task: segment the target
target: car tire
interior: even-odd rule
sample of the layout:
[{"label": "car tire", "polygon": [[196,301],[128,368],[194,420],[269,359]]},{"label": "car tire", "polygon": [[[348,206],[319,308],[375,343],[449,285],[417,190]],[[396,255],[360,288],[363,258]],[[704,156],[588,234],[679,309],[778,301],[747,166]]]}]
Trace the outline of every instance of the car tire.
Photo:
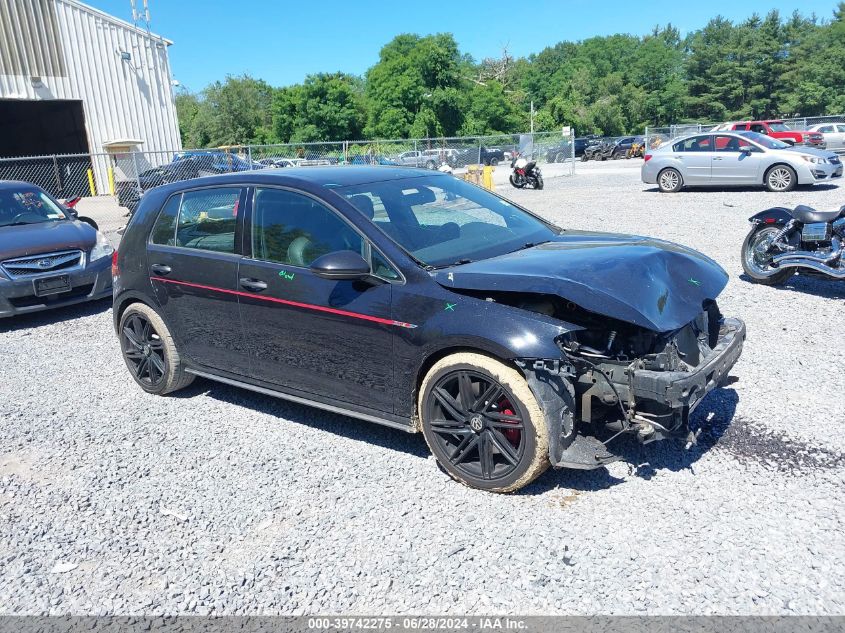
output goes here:
[{"label": "car tire", "polygon": [[428,161],[427,163],[426,161],[425,167],[430,170],[434,170],[436,168],[436,164],[432,161]]},{"label": "car tire", "polygon": [[675,193],[679,191],[683,188],[683,178],[679,171],[673,168],[665,168],[657,175],[657,182],[659,190],[664,193]]},{"label": "car tire", "polygon": [[489,164],[491,165],[490,166],[494,167],[498,166],[499,162],[500,161],[496,158],[491,158]]},{"label": "car tire", "polygon": [[794,189],[797,183],[797,174],[793,168],[784,164],[779,164],[771,167],[766,173],[764,180],[767,190],[771,192],[783,193],[788,192]]},{"label": "car tire", "polygon": [[160,315],[148,305],[138,302],[127,307],[121,317],[119,327],[119,336],[123,358],[135,382],[146,392],[159,395],[164,395],[181,389],[192,383],[195,377],[187,373],[172,336]]},{"label": "car tire", "polygon": [[560,152],[555,155],[555,159],[554,162],[558,163],[562,163],[566,161],[568,157],[562,152]]},{"label": "car tire", "polygon": [[753,283],[774,286],[783,284],[797,272],[794,267],[779,269],[770,269],[759,257],[755,257],[755,247],[767,238],[773,238],[783,227],[769,225],[758,229],[748,234],[743,242],[741,250],[741,259],[743,270]]},{"label": "car tire", "polygon": [[[492,492],[509,493],[528,485],[549,467],[549,441],[544,415],[525,378],[515,369],[493,358],[477,353],[464,352],[450,355],[435,363],[423,380],[420,391],[418,409],[423,435],[433,455],[444,470],[454,479],[470,487]],[[491,396],[482,402],[482,393]]]},{"label": "car tire", "polygon": [[583,162],[587,162],[589,161],[589,157],[587,154],[583,154],[581,157],[581,161]]}]

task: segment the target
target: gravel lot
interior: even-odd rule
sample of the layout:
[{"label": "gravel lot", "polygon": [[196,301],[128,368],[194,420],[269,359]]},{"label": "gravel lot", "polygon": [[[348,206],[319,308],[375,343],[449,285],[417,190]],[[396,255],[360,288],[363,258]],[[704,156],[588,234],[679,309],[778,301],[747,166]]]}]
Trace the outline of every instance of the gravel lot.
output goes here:
[{"label": "gravel lot", "polygon": [[710,395],[696,412],[696,423],[705,427],[699,445],[688,452],[675,443],[622,444],[629,462],[594,471],[550,471],[519,495],[501,496],[473,491],[450,481],[435,465],[421,437],[199,380],[184,393],[165,398],[145,395],[131,380],[120,357],[107,302],[0,323],[0,579],[0,613],[147,614],[465,613],[838,614],[845,612],[845,440],[842,435],[845,343],[845,284],[798,277],[782,289],[752,285],[742,278],[738,254],[750,214],[769,206],[805,203],[829,209],[845,202],[839,187],[829,186],[777,195],[758,190],[685,192],[666,196],[639,182],[639,161],[577,164],[575,178],[550,178],[543,192],[500,189],[515,200],[568,227],[647,234],[687,244],[717,259],[732,276],[720,303],[724,314],[746,319],[749,336],[732,385]]}]

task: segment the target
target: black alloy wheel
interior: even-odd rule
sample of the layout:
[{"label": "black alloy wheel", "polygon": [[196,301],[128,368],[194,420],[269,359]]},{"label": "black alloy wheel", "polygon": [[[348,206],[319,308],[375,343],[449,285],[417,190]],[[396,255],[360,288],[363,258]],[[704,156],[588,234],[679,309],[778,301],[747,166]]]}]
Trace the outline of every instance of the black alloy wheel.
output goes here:
[{"label": "black alloy wheel", "polygon": [[512,474],[523,461],[526,443],[524,418],[509,391],[495,380],[478,372],[463,369],[443,375],[434,385],[427,403],[427,420],[439,453],[446,458],[449,466],[468,479],[493,481],[505,478]]},{"label": "black alloy wheel", "polygon": [[123,324],[120,337],[123,354],[126,361],[136,380],[140,383],[151,388],[156,388],[164,381],[167,374],[167,362],[163,342],[151,323],[143,314],[133,313]]}]

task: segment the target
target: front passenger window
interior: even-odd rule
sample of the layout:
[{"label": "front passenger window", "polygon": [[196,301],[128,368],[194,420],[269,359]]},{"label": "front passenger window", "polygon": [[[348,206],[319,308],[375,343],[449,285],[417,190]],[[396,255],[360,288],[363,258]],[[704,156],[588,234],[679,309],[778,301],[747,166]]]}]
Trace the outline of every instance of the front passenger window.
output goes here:
[{"label": "front passenger window", "polygon": [[308,196],[290,191],[278,189],[260,189],[256,189],[252,223],[252,250],[254,259],[302,267],[307,267],[317,258],[328,253],[341,250],[350,250],[364,255],[364,239],[333,211]]}]

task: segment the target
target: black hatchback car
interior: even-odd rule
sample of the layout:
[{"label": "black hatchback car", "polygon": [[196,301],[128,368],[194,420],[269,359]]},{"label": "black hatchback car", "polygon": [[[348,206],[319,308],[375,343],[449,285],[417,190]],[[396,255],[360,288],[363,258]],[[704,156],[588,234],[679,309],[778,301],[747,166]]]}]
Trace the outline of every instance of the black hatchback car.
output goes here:
[{"label": "black hatchback car", "polygon": [[558,228],[503,198],[451,176],[422,169],[347,166],[238,173],[171,184],[149,191],[129,224],[114,263],[114,322],[126,363],[136,382],[149,393],[166,394],[200,376],[424,435],[435,457],[452,477],[474,487],[508,493],[529,483],[549,466],[593,469],[616,459],[610,439],[622,433],[633,433],[643,442],[673,436],[688,437],[689,412],[728,375],[741,351],[745,330],[741,321],[722,318],[714,300],[727,282],[727,274],[709,258],[676,244],[635,236],[577,232]]}]

